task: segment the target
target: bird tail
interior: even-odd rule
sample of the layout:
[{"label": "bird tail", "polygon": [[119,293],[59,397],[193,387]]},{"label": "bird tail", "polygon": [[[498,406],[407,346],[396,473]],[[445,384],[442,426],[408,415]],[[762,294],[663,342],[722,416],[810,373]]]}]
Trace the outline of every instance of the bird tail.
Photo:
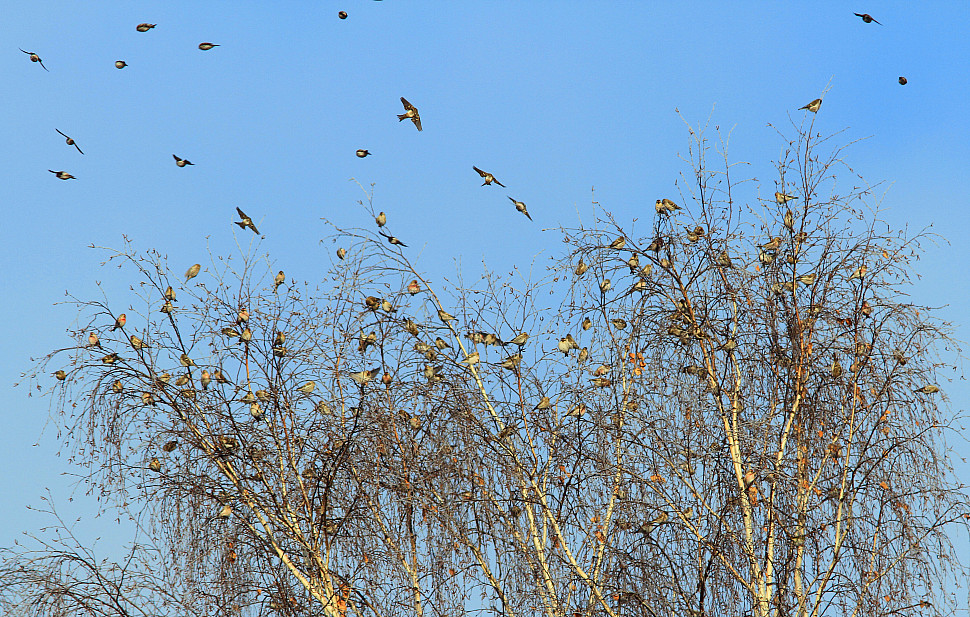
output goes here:
[{"label": "bird tail", "polygon": [[403,121],[403,120],[407,119],[407,114],[398,114],[399,121]]}]

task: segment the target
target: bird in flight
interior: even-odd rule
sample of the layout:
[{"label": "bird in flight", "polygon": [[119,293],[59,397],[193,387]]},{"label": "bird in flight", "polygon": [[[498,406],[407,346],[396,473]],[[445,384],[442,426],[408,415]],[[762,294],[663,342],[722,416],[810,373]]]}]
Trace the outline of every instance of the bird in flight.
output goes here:
[{"label": "bird in flight", "polygon": [[55,131],[61,135],[66,138],[66,144],[74,146],[78,151],[79,153],[84,154],[76,143],[74,139],[68,136],[55,127]]},{"label": "bird in flight", "polygon": [[116,60],[114,64],[117,69],[122,69],[128,66],[126,62],[122,60]]},{"label": "bird in flight", "polygon": [[822,103],[822,98],[817,98],[806,105],[798,109],[806,109],[812,113],[816,113],[819,109]]},{"label": "bird in flight", "polygon": [[882,24],[873,18],[870,14],[866,13],[860,14],[855,12],[854,15],[861,18],[863,22],[868,24],[873,22],[882,25]]},{"label": "bird in flight", "polygon": [[183,159],[174,154],[172,155],[175,160],[177,167],[184,167],[187,165],[195,165],[186,159]]},{"label": "bird in flight", "polygon": [[398,245],[404,247],[408,246],[395,237],[391,235],[384,234],[383,232],[380,232],[380,235],[384,237],[390,244],[394,245]]},{"label": "bird in flight", "polygon": [[398,114],[399,122],[407,119],[411,119],[418,131],[422,131],[421,119],[417,108],[410,103],[403,97],[400,98],[405,110],[405,114]]},{"label": "bird in flight", "polygon": [[136,30],[139,32],[146,32],[153,28],[155,28],[156,24],[141,23],[136,26]]},{"label": "bird in flight", "polygon": [[212,49],[215,47],[220,46],[220,45],[207,42],[203,42],[198,45],[199,50],[207,51]]},{"label": "bird in flight", "polygon": [[49,70],[44,66],[42,61],[38,54],[21,49],[19,50],[28,55],[31,62],[35,62],[39,63],[44,70],[49,72]]},{"label": "bird in flight", "polygon": [[243,229],[250,228],[254,233],[258,235],[259,233],[253,222],[251,218],[247,215],[238,207],[236,207],[237,212],[241,220],[234,222]]},{"label": "bird in flight", "polygon": [[506,186],[500,182],[490,173],[473,166],[473,169],[485,180],[482,185],[483,186],[492,184],[493,182],[498,185],[504,187]]},{"label": "bird in flight", "polygon": [[512,201],[515,206],[516,210],[522,213],[531,221],[531,217],[527,210],[526,204],[520,201],[516,200],[510,196],[507,197]]},{"label": "bird in flight", "polygon": [[370,155],[371,154],[368,150],[364,149],[358,149],[356,152],[356,156],[360,158],[364,158]]},{"label": "bird in flight", "polygon": [[50,172],[54,174],[59,179],[64,180],[73,179],[77,179],[69,173],[64,171],[60,171],[48,170]]}]

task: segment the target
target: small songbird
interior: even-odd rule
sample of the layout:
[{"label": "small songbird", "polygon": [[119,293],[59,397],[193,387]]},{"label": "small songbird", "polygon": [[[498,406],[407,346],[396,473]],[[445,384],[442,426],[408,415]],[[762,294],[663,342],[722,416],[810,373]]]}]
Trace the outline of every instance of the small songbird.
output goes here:
[{"label": "small songbird", "polygon": [[480,363],[480,352],[476,351],[469,354],[462,362],[467,364],[470,366]]},{"label": "small songbird", "polygon": [[28,55],[31,62],[35,62],[40,64],[40,65],[44,70],[49,72],[43,64],[42,60],[37,54],[33,52],[29,52],[22,49],[19,50]]},{"label": "small songbird", "polygon": [[167,453],[174,451],[178,446],[179,442],[176,440],[171,440],[162,445],[162,450]]},{"label": "small songbird", "polygon": [[898,79],[898,83],[901,85],[906,85],[908,82],[907,78],[903,76],[900,76]]},{"label": "small songbird", "polygon": [[[686,236],[689,242],[695,243],[702,237],[703,233],[703,227],[698,227],[693,230],[688,230]],[[698,228],[701,231],[698,234]]]},{"label": "small songbird", "polygon": [[247,327],[242,330],[239,337],[241,342],[247,343],[252,340],[252,331]]},{"label": "small songbird", "polygon": [[247,323],[249,321],[250,315],[249,311],[244,308],[238,311],[237,316],[236,323],[239,324]]},{"label": "small songbird", "polygon": [[507,197],[512,201],[514,205],[516,210],[522,213],[531,221],[531,217],[527,210],[526,204],[520,201],[516,200],[510,196]]},{"label": "small songbird", "polygon": [[217,516],[220,519],[224,520],[230,518],[232,514],[232,509],[231,505],[227,504],[222,508]]},{"label": "small songbird", "polygon": [[80,154],[85,154],[81,150],[77,144],[74,139],[65,134],[58,129],[55,128],[55,131],[61,135],[66,138],[66,144],[70,146],[74,146]]},{"label": "small songbird", "polygon": [[111,353],[102,357],[101,361],[106,364],[113,364],[121,358],[118,353]]},{"label": "small songbird", "polygon": [[451,345],[446,341],[440,337],[435,337],[435,346],[440,350],[450,349]]},{"label": "small songbird", "polygon": [[587,316],[588,317],[585,317],[582,323],[582,328],[584,331],[588,330],[592,327],[592,323],[591,319]]},{"label": "small songbird", "polygon": [[608,387],[612,383],[610,379],[605,377],[598,377],[600,378],[595,378],[591,380],[592,384],[596,387]]},{"label": "small songbird", "polygon": [[625,246],[626,240],[625,236],[620,236],[610,243],[609,248],[618,250],[623,248]]},{"label": "small songbird", "polygon": [[914,392],[926,394],[931,394],[939,392],[940,390],[939,386],[932,384],[928,384],[914,390]]},{"label": "small songbird", "polygon": [[252,220],[251,217],[247,216],[239,207],[236,207],[237,212],[241,220],[234,223],[243,229],[250,228],[254,233],[258,235],[259,233]]},{"label": "small songbird", "polygon": [[626,263],[630,269],[631,274],[636,272],[639,267],[639,257],[637,253],[633,253],[630,258]]},{"label": "small songbird", "polygon": [[654,238],[648,246],[647,250],[657,253],[663,248],[664,242],[663,238],[658,236]]},{"label": "small songbird", "polygon": [[775,251],[779,249],[783,240],[779,237],[773,237],[768,243],[761,245],[761,248],[771,251]]},{"label": "small songbird", "polygon": [[364,385],[379,374],[381,370],[379,366],[378,368],[351,373],[349,375],[354,381],[360,385]]},{"label": "small songbird", "polygon": [[611,286],[611,282],[609,278],[605,278],[600,282],[599,287],[602,293],[605,293],[610,290]]},{"label": "small songbird", "polygon": [[285,344],[286,336],[284,332],[278,331],[275,335],[272,346],[275,347],[283,346]]},{"label": "small songbird", "polygon": [[384,234],[383,232],[380,232],[380,235],[384,237],[392,245],[398,245],[403,247],[407,247],[407,245],[395,237],[391,235]]},{"label": "small songbird", "polygon": [[339,259],[344,260],[346,255],[346,251],[343,247],[339,248],[338,249],[336,253]]},{"label": "small songbird", "polygon": [[776,253],[760,250],[758,259],[762,264],[769,265],[774,262],[776,257]]},{"label": "small songbird", "polygon": [[274,278],[274,293],[277,293],[278,287],[285,283],[285,274],[283,270],[280,270]]},{"label": "small songbird", "polygon": [[168,301],[172,301],[172,302],[176,301],[176,295],[172,286],[168,286],[163,295],[163,298]]},{"label": "small songbird", "polygon": [[186,367],[195,366],[194,361],[185,353],[180,354],[180,365]]},{"label": "small songbird", "polygon": [[185,276],[185,283],[198,275],[201,269],[201,264],[194,264],[186,271]]},{"label": "small songbird", "polygon": [[414,336],[417,336],[419,332],[417,325],[410,318],[406,318],[403,323],[403,327],[405,331]]},{"label": "small songbird", "polygon": [[610,320],[612,325],[619,330],[622,330],[626,328],[627,324],[626,320],[619,318],[615,318]]},{"label": "small songbird", "polygon": [[533,411],[538,410],[546,410],[552,408],[553,404],[548,396],[543,396],[537,405],[533,409]]},{"label": "small songbird", "polygon": [[376,224],[377,222],[378,227],[383,227],[386,223],[386,215],[383,211],[379,213],[379,215],[375,218]]},{"label": "small songbird", "polygon": [[305,394],[311,394],[315,389],[315,381],[308,381],[296,389],[299,390],[298,391]]},{"label": "small songbird", "polygon": [[430,381],[440,381],[442,378],[440,374],[442,370],[442,367],[437,367],[433,365],[429,364],[425,366],[423,372],[423,376]]},{"label": "small songbird", "polygon": [[601,365],[596,369],[592,373],[594,377],[600,377],[606,375],[611,371],[611,367],[606,365]]},{"label": "small songbird", "polygon": [[200,379],[200,383],[205,391],[211,383],[212,377],[208,370],[203,370]]},{"label": "small songbird", "polygon": [[174,385],[178,387],[184,386],[189,383],[190,379],[188,375],[181,375],[176,378]]},{"label": "small songbird", "polygon": [[407,290],[410,295],[414,295],[420,292],[421,288],[416,279],[411,281],[407,287]]},{"label": "small songbird", "polygon": [[392,383],[393,378],[389,372],[385,371],[381,377],[381,381],[383,385],[388,386]]},{"label": "small songbird", "polygon": [[446,323],[455,320],[455,317],[443,310],[439,309],[437,312],[438,316],[441,321]]},{"label": "small songbird", "polygon": [[130,341],[133,348],[136,350],[144,349],[149,346],[140,338],[135,335],[133,333],[130,337]]},{"label": "small songbird", "polygon": [[830,367],[830,373],[832,377],[838,379],[843,373],[843,368],[837,359],[833,359],[833,361]]},{"label": "small songbird", "polygon": [[665,198],[656,200],[655,209],[658,214],[665,213],[671,213],[676,211],[680,209],[680,207],[670,199]]},{"label": "small songbird", "polygon": [[564,354],[564,355],[568,355],[572,347],[571,345],[565,337],[562,337],[557,345],[558,350]]},{"label": "small songbird", "polygon": [[141,23],[136,26],[136,30],[139,32],[146,32],[155,27],[157,24]]},{"label": "small songbird", "polygon": [[775,196],[776,202],[779,204],[784,204],[792,200],[797,199],[796,196],[776,191]]},{"label": "small songbird", "polygon": [[207,42],[203,42],[198,45],[199,50],[207,51],[212,49],[215,47],[220,46],[220,45]]},{"label": "small songbird", "polygon": [[853,272],[848,279],[849,282],[855,279],[862,279],[865,275],[867,271],[867,267],[864,265],[862,265]]},{"label": "small songbird", "polygon": [[92,331],[88,337],[88,347],[101,347],[100,340],[99,342],[99,337],[96,333]]},{"label": "small songbird", "polygon": [[367,335],[362,335],[359,340],[358,349],[360,353],[365,353],[369,346],[376,344],[377,338],[376,332],[372,332]]},{"label": "small songbird", "polygon": [[523,332],[513,337],[509,342],[510,344],[514,344],[518,346],[524,346],[529,338],[529,333]]},{"label": "small songbird", "polygon": [[866,317],[871,316],[874,310],[872,306],[865,299],[860,307],[859,312]]},{"label": "small songbird", "polygon": [[816,280],[816,274],[814,273],[807,274],[801,275],[797,277],[797,281],[807,286],[810,286],[814,284]]},{"label": "small songbird", "polygon": [[152,394],[148,392],[143,392],[140,394],[140,398],[143,405],[152,405],[152,406],[156,403]]},{"label": "small songbird", "polygon": [[588,265],[584,262],[582,258],[581,258],[574,271],[575,276],[582,276],[588,269]]},{"label": "small songbird", "polygon": [[356,156],[360,158],[364,158],[372,154],[368,151],[370,150],[363,149],[359,149],[357,150],[356,151]]},{"label": "small songbird", "polygon": [[174,154],[172,155],[175,160],[177,166],[181,168],[190,165],[195,165],[186,159],[183,159]]},{"label": "small songbird", "polygon": [[583,402],[569,409],[565,415],[565,417],[569,417],[578,418],[583,416],[586,412],[586,406]]},{"label": "small songbird", "polygon": [[346,11],[339,11],[338,14],[338,18],[342,20],[347,19],[348,15]]},{"label": "small songbird", "polygon": [[153,457],[149,463],[149,467],[152,471],[157,473],[161,471],[161,465],[159,460],[157,457]]},{"label": "small songbird", "polygon": [[522,354],[515,354],[508,357],[498,364],[501,367],[510,370],[516,370],[521,362],[522,358]]},{"label": "small songbird", "polygon": [[114,64],[117,69],[122,69],[128,66],[126,62],[122,60],[116,60]]},{"label": "small songbird", "polygon": [[63,180],[76,179],[76,177],[67,172],[63,171],[55,171],[49,169],[48,171],[54,174],[59,179]]},{"label": "small songbird", "polygon": [[421,119],[417,108],[415,107],[403,97],[399,97],[405,109],[405,114],[398,114],[399,122],[409,118],[412,121],[416,127],[418,131],[422,131]]},{"label": "small songbird", "polygon": [[373,311],[375,311],[380,307],[381,303],[381,299],[373,296],[365,296],[364,303],[367,308]]},{"label": "small songbird", "polygon": [[729,255],[727,251],[723,251],[717,256],[716,261],[717,265],[727,268],[732,267],[732,262]]},{"label": "small songbird", "polygon": [[113,327],[112,326],[112,331],[124,327],[126,323],[127,318],[124,312],[117,317]]},{"label": "small songbird", "polygon": [[861,18],[863,22],[867,24],[872,23],[876,23],[882,26],[882,24],[873,18],[870,14],[866,13],[860,14],[855,12],[854,15]]},{"label": "small songbird", "polygon": [[63,370],[59,370],[54,373],[55,378],[60,381],[64,381],[66,379],[67,375],[65,371]]},{"label": "small songbird", "polygon": [[805,109],[809,111],[809,112],[816,113],[819,109],[822,103],[822,98],[817,98],[812,101],[808,104],[798,109]]},{"label": "small songbird", "polygon": [[500,182],[490,173],[473,166],[473,168],[484,180],[482,187],[494,183],[500,186],[505,187],[505,185]]},{"label": "small songbird", "polygon": [[582,364],[588,359],[589,355],[589,351],[587,347],[583,347],[580,351],[578,358],[578,362]]}]

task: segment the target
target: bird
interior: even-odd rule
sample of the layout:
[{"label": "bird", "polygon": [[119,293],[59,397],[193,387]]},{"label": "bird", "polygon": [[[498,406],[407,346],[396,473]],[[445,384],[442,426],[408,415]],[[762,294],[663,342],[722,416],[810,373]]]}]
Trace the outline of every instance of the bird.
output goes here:
[{"label": "bird", "polygon": [[585,317],[581,325],[581,326],[584,331],[588,330],[592,327],[592,323],[591,319],[587,316],[588,317]]},{"label": "bird", "polygon": [[663,238],[658,236],[651,241],[647,248],[648,251],[658,252],[664,247],[664,242]]},{"label": "bird", "polygon": [[605,294],[606,292],[610,290],[611,286],[611,280],[608,278],[604,278],[599,285],[601,292]]},{"label": "bird", "polygon": [[379,227],[383,227],[386,223],[386,215],[383,211],[379,213],[379,214],[375,219],[376,223]]},{"label": "bird", "polygon": [[406,318],[403,323],[403,327],[405,331],[414,336],[417,336],[419,332],[417,325],[410,318]]},{"label": "bird", "polygon": [[565,337],[562,337],[557,345],[558,350],[564,354],[564,355],[568,355],[572,347],[571,345]]},{"label": "bird", "polygon": [[76,177],[67,172],[63,171],[55,171],[49,169],[48,171],[54,174],[59,179],[63,180],[76,179]]},{"label": "bird", "polygon": [[578,418],[584,415],[586,411],[586,406],[583,402],[569,409],[565,415],[565,417],[571,417]]},{"label": "bird", "polygon": [[67,375],[65,371],[63,370],[59,370],[54,373],[55,378],[60,381],[64,381],[66,379]]},{"label": "bird", "polygon": [[249,322],[250,315],[249,311],[244,308],[238,311],[236,320],[236,324],[241,324]]},{"label": "bird", "polygon": [[254,233],[258,235],[259,233],[251,218],[247,215],[238,207],[236,207],[237,212],[241,220],[234,223],[243,229],[250,228]]},{"label": "bird", "polygon": [[122,69],[128,66],[126,62],[122,60],[116,60],[114,64],[117,69]]},{"label": "bird", "polygon": [[346,19],[348,16],[347,12],[345,11],[339,11],[338,14],[338,18],[342,20]]},{"label": "bird", "polygon": [[686,236],[689,242],[694,243],[698,241],[704,234],[704,230],[702,226],[697,226],[692,230],[688,230]]},{"label": "bird", "polygon": [[513,354],[505,359],[501,362],[499,364],[500,367],[510,370],[516,370],[521,362],[522,356],[521,354]]},{"label": "bird", "polygon": [[124,327],[126,323],[126,314],[122,313],[116,318],[113,328],[112,326],[112,331]]},{"label": "bird", "polygon": [[433,365],[429,364],[425,366],[423,372],[423,376],[430,381],[440,381],[442,378],[440,374],[442,370],[442,367],[437,367]]},{"label": "bird", "polygon": [[774,262],[776,257],[776,253],[761,250],[758,259],[762,264],[769,265]]},{"label": "bird", "polygon": [[92,331],[88,336],[88,347],[101,347],[100,340],[99,342],[99,337],[96,333]]},{"label": "bird", "polygon": [[914,390],[914,392],[926,394],[931,394],[939,392],[940,389],[939,386],[932,384],[928,384]]},{"label": "bird", "polygon": [[201,269],[201,264],[194,264],[186,271],[185,276],[185,283],[198,275]]},{"label": "bird", "polygon": [[732,262],[729,255],[728,255],[727,251],[723,251],[717,256],[716,261],[717,265],[727,268],[729,268],[732,266]]},{"label": "bird", "polygon": [[190,165],[195,165],[186,159],[183,159],[174,154],[172,155],[175,160],[177,166],[181,168]]},{"label": "bird", "polygon": [[867,267],[864,265],[862,265],[853,272],[847,280],[851,281],[855,279],[862,279],[865,275],[867,271]]},{"label": "bird", "polygon": [[833,361],[830,367],[830,373],[832,377],[838,379],[843,373],[843,369],[841,365],[837,359],[833,359]]},{"label": "bird", "polygon": [[363,386],[380,373],[380,367],[378,367],[373,369],[350,373],[349,375],[351,379],[360,385]]},{"label": "bird", "polygon": [[898,79],[898,83],[901,85],[906,85],[908,82],[907,78],[903,76],[900,76]]},{"label": "bird", "polygon": [[403,97],[399,97],[405,109],[405,114],[398,114],[399,122],[409,118],[412,121],[416,127],[418,131],[422,131],[421,119],[417,108],[415,107]]},{"label": "bird", "polygon": [[814,273],[807,274],[801,275],[797,277],[797,281],[805,285],[810,286],[814,284],[816,279],[816,274]]},{"label": "bird", "polygon": [[784,204],[792,200],[797,199],[796,196],[776,191],[775,196],[776,202],[779,204]]},{"label": "bird", "polygon": [[222,508],[217,516],[220,519],[225,520],[231,517],[232,513],[232,508],[230,504],[225,504]]},{"label": "bird", "polygon": [[860,14],[855,12],[854,15],[861,18],[864,23],[868,24],[873,22],[882,25],[882,24],[873,18],[870,14],[866,13]]},{"label": "bird", "polygon": [[142,339],[133,334],[130,337],[130,341],[133,349],[138,350],[147,348],[148,346]]},{"label": "bird", "polygon": [[136,26],[136,30],[139,32],[146,32],[153,28],[155,28],[157,24],[141,23]]},{"label": "bird", "polygon": [[40,64],[40,65],[44,70],[49,72],[49,70],[44,66],[42,61],[38,54],[21,49],[19,50],[28,55],[31,62],[35,62]]},{"label": "bird", "polygon": [[809,112],[816,113],[819,109],[822,103],[822,98],[817,98],[812,101],[798,110],[805,109],[809,111]]},{"label": "bird", "polygon": [[771,251],[775,251],[779,249],[781,245],[782,241],[781,237],[774,237],[767,243],[761,245],[761,248]]},{"label": "bird", "polygon": [[298,391],[305,394],[311,394],[315,389],[315,381],[308,381],[296,389],[299,390]]},{"label": "bird", "polygon": [[528,213],[527,208],[525,203],[516,200],[510,196],[507,197],[512,201],[514,205],[516,210],[522,213],[531,221],[532,221],[531,215]]},{"label": "bird", "polygon": [[101,359],[102,363],[109,364],[113,364],[120,359],[119,353],[111,353],[106,355]]},{"label": "bird", "polygon": [[336,253],[339,259],[344,260],[346,255],[346,251],[343,247],[339,248],[338,249]]},{"label": "bird", "polygon": [[194,362],[187,354],[183,352],[180,356],[180,365],[186,367],[195,366]]},{"label": "bird", "polygon": [[278,287],[282,285],[285,281],[285,274],[283,270],[280,270],[274,278],[274,293],[277,293]]},{"label": "bird", "polygon": [[440,337],[435,337],[435,345],[439,350],[443,350],[451,348],[451,345],[446,341]]},{"label": "bird", "polygon": [[377,338],[376,332],[372,332],[367,335],[361,335],[359,340],[358,349],[360,353],[365,353],[368,348],[373,345],[376,344]]},{"label": "bird", "polygon": [[251,341],[252,337],[252,331],[248,327],[243,329],[239,336],[241,342],[247,343]]},{"label": "bird", "polygon": [[596,369],[592,373],[594,377],[599,377],[603,376],[607,374],[611,371],[611,367],[607,365],[601,365]]},{"label": "bird", "polygon": [[524,346],[529,338],[529,334],[525,332],[521,332],[521,333],[512,338],[509,342],[510,344],[514,344],[518,346]]},{"label": "bird", "polygon": [[198,45],[199,50],[207,51],[212,49],[217,46],[221,46],[220,45],[207,42],[203,42]]},{"label": "bird", "polygon": [[678,205],[671,200],[666,198],[656,200],[655,209],[658,214],[665,213],[671,213],[676,211],[680,209]]},{"label": "bird", "polygon": [[211,382],[212,377],[208,370],[203,370],[200,377],[200,382],[204,390],[207,390]]},{"label": "bird", "polygon": [[505,185],[498,181],[492,174],[481,169],[477,168],[477,166],[473,166],[473,170],[477,172],[484,180],[482,187],[494,183],[500,186],[505,187]]},{"label": "bird", "polygon": [[617,250],[621,249],[625,246],[626,240],[625,236],[620,236],[610,243],[609,248]]},{"label": "bird", "polygon": [[440,320],[446,323],[455,320],[455,317],[448,313],[442,309],[439,309],[437,313]]},{"label": "bird", "polygon": [[275,347],[283,346],[285,344],[286,336],[284,332],[278,331],[275,335],[272,346]]},{"label": "bird", "polygon": [[153,457],[149,463],[149,467],[152,471],[157,473],[161,471],[161,465],[159,460],[157,457]]},{"label": "bird", "polygon": [[356,156],[360,158],[364,158],[372,154],[368,151],[370,150],[362,149],[357,149],[356,152]]},{"label": "bird", "polygon": [[384,234],[383,232],[380,232],[380,235],[384,237],[392,245],[398,245],[403,247],[407,247],[407,245],[395,237],[391,235]]},{"label": "bird", "polygon": [[176,440],[171,440],[162,445],[162,450],[167,453],[174,451],[177,447],[179,442]]},{"label": "bird", "polygon": [[476,351],[469,354],[462,362],[467,364],[470,366],[480,363],[480,352]]},{"label": "bird", "polygon": [[176,295],[172,286],[168,286],[163,294],[163,298],[168,301],[176,301]]},{"label": "bird", "polygon": [[533,411],[540,410],[546,410],[552,408],[553,404],[548,396],[542,396],[539,402],[533,409]]},{"label": "bird", "polygon": [[181,375],[177,377],[174,385],[178,387],[184,386],[189,383],[190,379],[188,375]]},{"label": "bird", "polygon": [[611,379],[604,377],[598,377],[591,380],[592,384],[597,387],[608,387],[611,383]]},{"label": "bird", "polygon": [[580,278],[588,269],[588,265],[584,262],[582,258],[581,258],[574,271],[574,274]]},{"label": "bird", "polygon": [[418,283],[416,279],[414,279],[408,284],[407,289],[408,293],[413,296],[421,291],[420,285]]},{"label": "bird", "polygon": [[81,150],[77,144],[74,139],[65,134],[58,129],[55,128],[55,131],[61,135],[66,138],[66,144],[70,146],[74,146],[78,151],[79,153],[84,154]]},{"label": "bird", "polygon": [[630,269],[631,274],[636,272],[639,267],[639,257],[637,253],[633,253],[630,258],[627,262],[627,264]]},{"label": "bird", "polygon": [[[610,320],[612,325],[619,330],[622,330],[626,328],[627,324],[626,320],[619,318],[615,318]],[[643,281],[638,281],[641,282]]]},{"label": "bird", "polygon": [[578,363],[584,363],[588,359],[589,355],[589,351],[587,347],[583,347],[580,351],[578,358]]}]

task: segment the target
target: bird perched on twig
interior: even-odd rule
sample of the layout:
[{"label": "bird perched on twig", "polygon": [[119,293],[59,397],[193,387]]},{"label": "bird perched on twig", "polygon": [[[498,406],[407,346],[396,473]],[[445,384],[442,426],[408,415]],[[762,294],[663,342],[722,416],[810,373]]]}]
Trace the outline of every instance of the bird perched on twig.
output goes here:
[{"label": "bird perched on twig", "polygon": [[380,367],[372,369],[349,373],[350,378],[360,385],[363,386],[380,373]]},{"label": "bird perched on twig", "polygon": [[804,109],[810,111],[808,112],[816,113],[819,109],[822,103],[822,98],[817,98],[812,101],[808,104],[798,109],[800,110]]},{"label": "bird perched on twig", "polygon": [[415,107],[403,97],[399,97],[405,109],[405,114],[398,114],[399,122],[409,118],[412,121],[416,127],[418,131],[422,131],[421,119],[417,108]]},{"label": "bird perched on twig", "polygon": [[779,204],[784,204],[792,200],[797,199],[796,196],[776,191],[775,196],[776,202]]},{"label": "bird perched on twig", "polygon": [[80,154],[85,154],[81,150],[77,144],[74,139],[65,134],[58,129],[54,130],[62,136],[66,138],[66,144],[70,146],[74,146]]},{"label": "bird perched on twig", "polygon": [[855,12],[854,15],[861,18],[863,22],[867,24],[872,23],[876,23],[882,26],[882,24],[873,18],[870,14],[866,13],[860,14]]},{"label": "bird perched on twig", "polygon": [[678,205],[671,200],[666,198],[656,200],[655,209],[658,214],[667,213],[671,213],[676,211],[680,209]]},{"label": "bird perched on twig", "polygon": [[932,384],[928,384],[914,390],[914,392],[926,394],[931,394],[939,392],[940,389],[939,386]]},{"label": "bird perched on twig", "polygon": [[277,293],[278,287],[282,285],[285,281],[285,274],[283,270],[280,270],[274,278],[274,293]]},{"label": "bird perched on twig", "polygon": [[379,227],[383,227],[386,223],[386,215],[383,211],[379,213],[377,217],[375,217],[375,221],[378,226]]},{"label": "bird perched on twig", "polygon": [[49,71],[43,64],[42,60],[37,54],[33,52],[29,52],[22,49],[19,50],[28,55],[31,62],[35,62],[40,64],[40,65],[45,71]]},{"label": "bird perched on twig", "polygon": [[181,158],[174,154],[173,153],[173,157],[177,166],[183,168],[188,165],[195,165],[186,159]]},{"label": "bird perched on twig", "polygon": [[518,201],[510,196],[507,197],[512,201],[514,205],[516,210],[522,213],[531,221],[531,217],[527,210],[526,204],[520,201]]},{"label": "bird perched on twig", "polygon": [[473,166],[474,171],[476,171],[484,180],[482,186],[491,185],[493,182],[499,186],[505,187],[505,185],[498,181],[492,174],[481,169],[477,168],[477,166]]},{"label": "bird perched on twig", "polygon": [[867,271],[867,267],[864,265],[862,265],[853,272],[847,280],[851,281],[855,279],[862,279],[865,275]]},{"label": "bird perched on twig", "polygon": [[238,207],[236,207],[237,212],[241,220],[234,223],[242,229],[250,228],[254,233],[258,235],[259,233],[251,218],[247,215]]}]

